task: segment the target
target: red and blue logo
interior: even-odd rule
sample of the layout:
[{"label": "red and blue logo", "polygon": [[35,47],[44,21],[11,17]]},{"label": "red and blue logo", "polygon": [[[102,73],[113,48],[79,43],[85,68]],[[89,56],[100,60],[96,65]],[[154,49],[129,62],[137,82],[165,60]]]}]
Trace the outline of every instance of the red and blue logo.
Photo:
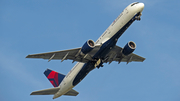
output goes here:
[{"label": "red and blue logo", "polygon": [[58,87],[60,83],[61,83],[65,76],[65,75],[59,73],[55,71],[48,69],[44,72],[45,75],[54,87]]}]

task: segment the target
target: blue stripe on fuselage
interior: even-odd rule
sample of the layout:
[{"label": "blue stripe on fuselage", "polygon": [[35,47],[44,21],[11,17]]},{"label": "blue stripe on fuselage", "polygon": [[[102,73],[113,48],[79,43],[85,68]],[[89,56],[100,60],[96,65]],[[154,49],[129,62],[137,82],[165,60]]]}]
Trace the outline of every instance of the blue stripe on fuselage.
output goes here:
[{"label": "blue stripe on fuselage", "polygon": [[116,44],[118,39],[126,30],[135,20],[134,18],[136,17],[133,17],[126,25],[119,30],[116,34],[103,44],[99,50],[93,57],[94,58],[99,58],[104,59],[106,54],[110,52],[110,51]]},{"label": "blue stripe on fuselage", "polygon": [[94,69],[95,62],[89,61],[89,62],[84,64],[82,68],[79,72],[75,78],[73,82],[73,86],[77,85],[90,71]]},{"label": "blue stripe on fuselage", "polygon": [[[103,44],[99,50],[93,57],[94,58],[98,58],[96,59],[100,58],[102,59],[106,57],[104,56],[110,52],[110,50],[111,46],[113,48],[116,44],[118,39],[126,30],[135,20],[135,17],[138,15],[136,15],[123,27],[111,38]],[[84,65],[75,78],[73,82],[73,86],[77,85],[90,71],[94,69],[95,62],[91,61],[88,61],[90,62],[84,64]]]}]

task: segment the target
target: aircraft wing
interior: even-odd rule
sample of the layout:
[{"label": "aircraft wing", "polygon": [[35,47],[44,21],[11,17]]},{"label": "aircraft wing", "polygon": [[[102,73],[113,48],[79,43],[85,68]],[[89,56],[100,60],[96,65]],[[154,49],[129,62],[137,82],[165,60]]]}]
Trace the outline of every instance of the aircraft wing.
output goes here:
[{"label": "aircraft wing", "polygon": [[69,60],[67,59],[79,62],[87,63],[89,60],[92,60],[92,56],[97,52],[100,47],[100,45],[97,45],[93,50],[86,55],[82,57],[83,56],[79,55],[79,53],[81,49],[82,48],[78,48],[66,50],[59,51],[49,52],[45,53],[33,54],[26,56],[26,58],[37,58],[48,59],[49,61],[53,59],[62,60],[60,61]]},{"label": "aircraft wing", "polygon": [[[27,56],[26,58],[37,58],[48,59],[49,61],[53,59],[62,60],[60,61],[69,60],[67,59],[80,62],[87,63],[87,62],[92,60],[92,58],[97,51],[99,50],[100,46],[100,45],[96,46],[95,47],[92,51],[88,53],[88,55],[83,56],[83,57],[78,54],[80,52],[81,48],[78,48],[66,50],[50,52],[45,53],[33,54]],[[122,52],[121,54],[122,48],[118,46],[116,46],[105,56],[108,57],[104,62],[106,62],[107,64],[107,62],[111,63],[112,61],[116,61],[120,63],[121,62],[126,62],[128,63],[133,61],[138,62],[142,62],[146,59],[133,53],[130,54],[130,55],[123,57],[122,56]]]},{"label": "aircraft wing", "polygon": [[118,63],[123,62],[127,62],[127,64],[130,62],[134,61],[135,62],[142,62],[146,59],[133,53],[129,54],[128,56],[124,56],[123,58],[122,54],[121,50],[122,52],[122,48],[118,46],[115,46],[107,55],[106,57],[108,57],[105,62],[107,63],[107,62],[111,63],[113,61],[120,62]]},{"label": "aircraft wing", "polygon": [[[37,91],[32,92],[30,95],[52,95],[56,94],[59,90],[61,88],[58,87],[54,87],[56,88],[51,88]],[[73,96],[77,96],[79,93],[73,89],[71,89],[71,90],[64,94],[64,95]]]}]

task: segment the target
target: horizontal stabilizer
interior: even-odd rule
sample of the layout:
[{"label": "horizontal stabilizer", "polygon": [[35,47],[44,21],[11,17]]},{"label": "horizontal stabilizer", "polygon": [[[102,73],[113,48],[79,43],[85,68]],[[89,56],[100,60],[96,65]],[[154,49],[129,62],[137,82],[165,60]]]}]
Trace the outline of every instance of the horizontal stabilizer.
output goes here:
[{"label": "horizontal stabilizer", "polygon": [[54,87],[56,88],[51,88],[37,91],[32,92],[30,95],[53,95],[59,91],[60,87]]},{"label": "horizontal stabilizer", "polygon": [[76,96],[80,93],[78,92],[73,89],[72,89],[65,94],[64,95],[72,96]]},{"label": "horizontal stabilizer", "polygon": [[[32,92],[30,95],[53,95],[57,93],[60,89],[60,87],[54,87],[56,88],[51,88],[37,91]],[[78,92],[73,89],[72,89],[65,94],[64,95],[72,96],[76,96],[80,93]]]}]

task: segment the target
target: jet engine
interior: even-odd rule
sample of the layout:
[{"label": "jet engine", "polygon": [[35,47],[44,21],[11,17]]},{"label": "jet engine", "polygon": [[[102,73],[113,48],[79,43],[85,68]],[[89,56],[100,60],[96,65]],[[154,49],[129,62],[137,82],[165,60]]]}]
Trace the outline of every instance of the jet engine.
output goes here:
[{"label": "jet engine", "polygon": [[95,44],[93,40],[89,40],[85,42],[81,49],[81,53],[79,54],[83,55],[86,54],[92,50],[95,46]]},{"label": "jet engine", "polygon": [[126,56],[130,54],[136,49],[136,45],[133,41],[129,41],[124,47],[122,51],[122,53]]}]

